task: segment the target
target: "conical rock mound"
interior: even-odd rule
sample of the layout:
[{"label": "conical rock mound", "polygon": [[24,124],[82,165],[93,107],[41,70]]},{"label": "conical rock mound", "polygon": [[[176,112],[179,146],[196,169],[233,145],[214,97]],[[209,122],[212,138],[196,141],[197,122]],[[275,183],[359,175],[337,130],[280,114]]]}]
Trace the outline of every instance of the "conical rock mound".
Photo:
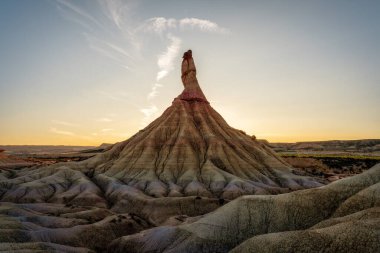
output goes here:
[{"label": "conical rock mound", "polygon": [[117,178],[150,196],[159,197],[195,196],[216,197],[232,199],[244,194],[260,194],[277,193],[302,188],[314,187],[320,185],[312,179],[297,176],[291,173],[291,168],[270,149],[239,130],[230,127],[226,122],[210,105],[203,93],[197,81],[194,61],[190,50],[185,53],[182,65],[182,79],[185,89],[173,102],[171,106],[158,118],[148,126],[126,141],[115,145],[108,151],[88,161],[88,167],[95,168],[95,174],[103,174],[109,177]]},{"label": "conical rock mound", "polygon": [[[40,252],[45,250],[63,252],[104,252],[113,240],[117,239],[109,252],[124,251],[143,252],[130,239],[124,240],[122,236],[130,235],[155,226],[167,225],[189,224],[199,219],[204,215],[226,204],[229,200],[245,194],[263,194],[280,193],[301,188],[315,187],[321,185],[311,178],[297,176],[291,173],[291,168],[266,146],[248,136],[244,133],[229,126],[225,121],[210,105],[198,84],[194,62],[190,52],[186,52],[182,65],[182,79],[185,89],[162,115],[148,126],[129,139],[109,147],[103,152],[89,159],[79,162],[58,163],[50,166],[36,166],[29,168],[0,170],[0,242],[0,251]],[[149,242],[161,241],[154,247],[169,249],[165,242],[178,240],[175,234],[168,235],[160,230],[161,236],[155,237],[147,230]],[[225,230],[232,231],[226,240],[235,238],[241,229],[235,230],[221,224],[215,227]],[[265,208],[277,209],[259,199],[270,199],[274,196],[257,196],[257,201],[252,206],[263,204]],[[240,198],[237,209],[251,206],[244,201],[248,198]],[[251,224],[246,220],[235,222],[223,213],[222,217],[226,217],[237,225]],[[172,243],[181,249],[172,252],[182,252],[182,243]],[[124,247],[124,242],[131,243],[132,247]],[[351,210],[349,205],[341,211]],[[249,211],[253,215],[261,212]],[[238,244],[228,242],[231,247]],[[236,215],[228,210],[227,214]],[[294,221],[285,217],[285,221]],[[244,239],[250,238],[247,233]],[[249,231],[257,231],[250,227]],[[272,220],[279,221],[275,216]],[[143,235],[137,233],[137,238]]]},{"label": "conical rock mound", "polygon": [[115,145],[112,149],[90,161],[95,169],[95,174],[102,173],[108,176],[120,179],[132,186],[144,191],[145,193],[156,197],[192,195],[234,198],[243,194],[268,193],[280,192],[282,188],[291,189],[316,186],[314,181],[291,174],[291,168],[274,154],[270,149],[238,130],[231,128],[223,119],[209,104],[200,102],[190,102],[176,99],[170,107],[156,120],[127,141]]},{"label": "conical rock mound", "polygon": [[[0,201],[28,203],[35,202],[44,202],[94,206],[121,211],[132,210],[144,213],[145,207],[154,206],[155,209],[146,209],[147,217],[152,218],[152,210],[157,213],[157,218],[162,222],[165,218],[161,213],[167,213],[168,217],[174,213],[183,213],[183,208],[177,203],[182,201],[188,215],[197,215],[208,212],[223,204],[225,199],[233,199],[244,194],[275,194],[302,188],[321,186],[312,178],[294,175],[290,166],[280,159],[271,149],[242,132],[229,126],[221,116],[210,106],[197,81],[195,64],[190,50],[184,54],[182,65],[182,81],[185,88],[161,116],[129,139],[111,146],[104,152],[82,162],[61,163],[50,166],[29,168],[15,171],[0,171]],[[193,198],[185,198],[189,196],[197,196],[198,202],[207,204],[192,205]],[[161,197],[184,197],[160,200]]]}]

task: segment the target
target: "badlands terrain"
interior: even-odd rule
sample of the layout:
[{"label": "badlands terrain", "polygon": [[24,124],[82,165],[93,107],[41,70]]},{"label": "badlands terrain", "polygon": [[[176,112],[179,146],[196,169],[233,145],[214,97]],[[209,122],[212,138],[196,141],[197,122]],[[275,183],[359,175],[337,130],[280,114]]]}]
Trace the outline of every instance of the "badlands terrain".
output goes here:
[{"label": "badlands terrain", "polygon": [[[287,146],[277,154],[271,147],[282,148],[280,144],[269,144],[232,127],[212,108],[198,83],[192,51],[184,53],[181,74],[184,91],[172,103],[159,118],[127,140],[111,145],[103,145],[97,148],[89,147],[83,149],[63,147],[57,152],[25,152],[17,153],[16,149],[1,152],[3,165],[0,169],[0,251],[9,252],[351,252],[380,252],[380,164],[373,166],[366,160],[360,170],[342,171],[327,164],[323,175],[309,169],[308,164],[293,166],[291,159],[303,158],[296,152],[289,151],[293,146]],[[320,162],[326,164],[317,157],[306,157]],[[344,176],[330,179],[341,171]],[[375,165],[377,157],[370,157]]]},{"label": "badlands terrain", "polygon": [[[374,139],[373,140],[325,141],[289,143],[270,143],[264,140],[258,140],[276,152],[282,159],[293,167],[293,173],[315,177],[323,180],[325,184],[346,177],[362,173],[380,162],[380,140]],[[0,145],[0,168],[20,168],[28,166],[41,165],[47,165],[60,162],[73,161],[81,161],[94,156],[106,150],[111,144],[104,143],[99,146],[59,146],[17,145]]]}]

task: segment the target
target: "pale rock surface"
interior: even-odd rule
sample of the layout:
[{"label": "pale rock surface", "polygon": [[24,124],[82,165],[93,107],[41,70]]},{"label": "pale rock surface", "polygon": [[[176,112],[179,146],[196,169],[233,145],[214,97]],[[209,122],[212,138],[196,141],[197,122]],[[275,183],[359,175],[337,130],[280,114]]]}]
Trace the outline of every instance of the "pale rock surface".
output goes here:
[{"label": "pale rock surface", "polygon": [[43,252],[44,250],[52,252],[92,252],[90,249],[97,251],[105,250],[108,244],[113,240],[123,235],[132,234],[150,227],[144,220],[133,214],[117,214],[102,208],[92,207],[66,206],[59,204],[38,203],[34,204],[19,204],[0,202],[0,251],[27,252]]},{"label": "pale rock surface", "polygon": [[[113,241],[109,248],[109,252],[156,252],[230,252],[288,252],[380,252],[380,215],[378,197],[374,192],[378,191],[380,187],[380,163],[365,173],[353,177],[340,180],[323,187],[270,196],[243,196],[227,204],[213,212],[190,224],[186,224],[175,227],[170,226],[155,228],[132,235],[123,237]],[[349,204],[351,208],[341,212],[342,208]]]}]

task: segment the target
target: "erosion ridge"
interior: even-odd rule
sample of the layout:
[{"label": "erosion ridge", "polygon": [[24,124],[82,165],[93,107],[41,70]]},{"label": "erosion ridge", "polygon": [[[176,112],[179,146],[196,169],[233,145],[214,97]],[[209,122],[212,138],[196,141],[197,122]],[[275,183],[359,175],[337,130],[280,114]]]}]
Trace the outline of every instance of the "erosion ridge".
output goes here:
[{"label": "erosion ridge", "polygon": [[323,187],[278,195],[264,196],[244,196],[233,201],[215,211],[192,223],[173,227],[168,226],[155,228],[132,235],[122,237],[112,242],[109,248],[110,252],[161,252],[234,252],[334,252],[380,252],[380,163],[378,165],[360,175],[340,180]]},{"label": "erosion ridge", "polygon": [[[279,195],[259,195],[243,196],[228,203],[211,213],[191,218],[185,215],[174,215],[160,226],[156,227],[132,212],[117,213],[107,208],[68,204],[44,203],[20,203],[0,202],[0,250],[19,252],[136,252],[234,252],[380,252],[380,163],[371,169],[359,175],[340,180],[323,187],[298,191]],[[197,199],[193,199],[182,208],[197,208]]]}]

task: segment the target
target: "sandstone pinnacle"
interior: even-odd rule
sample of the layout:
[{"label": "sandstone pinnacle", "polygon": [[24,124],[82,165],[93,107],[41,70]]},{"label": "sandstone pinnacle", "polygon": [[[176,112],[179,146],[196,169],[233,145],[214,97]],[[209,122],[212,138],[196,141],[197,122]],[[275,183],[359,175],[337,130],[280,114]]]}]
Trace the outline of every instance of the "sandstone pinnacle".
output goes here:
[{"label": "sandstone pinnacle", "polygon": [[184,91],[180,94],[178,98],[182,100],[189,101],[208,102],[199,85],[198,81],[196,77],[196,69],[193,57],[192,56],[192,52],[193,51],[189,50],[188,51],[184,53],[183,58],[181,69],[181,76],[182,82],[184,86]]},{"label": "sandstone pinnacle", "polygon": [[[119,211],[137,212],[146,217],[154,224],[162,222],[174,213],[185,214],[193,216],[209,212],[228,200],[234,199],[242,195],[261,194],[277,194],[299,189],[316,187],[322,185],[314,179],[293,174],[291,166],[285,162],[265,144],[256,140],[242,131],[229,126],[222,116],[211,107],[203,93],[196,78],[196,70],[191,50],[184,54],[182,65],[182,81],[185,89],[162,114],[145,128],[126,140],[105,148],[104,152],[81,162],[69,162],[20,170],[12,174],[1,175],[5,180],[0,193],[2,201],[23,203],[38,202],[62,203],[68,205],[80,205],[106,207]],[[193,201],[192,197],[196,197],[197,202],[202,203],[196,208],[187,205]],[[181,206],[187,206],[184,210]]]},{"label": "sandstone pinnacle", "polygon": [[[0,170],[0,217],[0,238],[9,243],[0,245],[0,249],[8,250],[51,249],[67,252],[104,252],[110,244],[110,252],[144,252],[137,246],[132,234],[140,238],[146,238],[137,232],[156,226],[168,227],[181,224],[178,235],[193,236],[193,232],[202,236],[196,229],[200,217],[217,209],[227,211],[210,222],[206,219],[204,231],[231,231],[221,242],[218,238],[210,240],[218,247],[228,241],[229,250],[251,236],[260,226],[249,227],[246,231],[237,226],[229,227],[217,219],[244,226],[252,221],[261,222],[255,215],[263,213],[262,220],[271,219],[270,225],[282,221],[293,224],[302,213],[297,211],[294,216],[269,216],[260,210],[270,209],[281,214],[283,210],[271,206],[272,200],[278,199],[278,203],[285,203],[287,197],[260,196],[287,192],[299,189],[321,186],[315,179],[292,174],[293,169],[266,145],[241,131],[228,125],[221,115],[212,108],[202,91],[196,77],[196,69],[191,50],[184,54],[181,71],[184,90],[159,117],[127,140],[109,146],[104,144],[101,153],[80,162],[62,162],[47,166],[24,167],[20,169]],[[157,239],[162,242],[155,245],[159,250],[168,249],[165,243],[177,239],[176,235],[159,231]],[[176,252],[190,252],[198,247],[188,247],[188,251],[183,251],[182,243],[173,243],[177,248]],[[261,195],[248,197],[253,199],[252,209],[245,209],[251,206],[242,195]],[[248,214],[235,213],[242,223],[231,219],[237,209]],[[195,223],[187,233],[185,223]],[[283,211],[292,210],[292,202]],[[238,241],[233,241],[237,234],[241,234]],[[148,231],[149,243],[154,241]],[[211,248],[210,252],[222,252]],[[124,247],[124,242],[133,245]],[[202,242],[197,236],[195,242]],[[121,236],[132,235],[128,239]],[[328,191],[327,197],[332,196]]]}]

